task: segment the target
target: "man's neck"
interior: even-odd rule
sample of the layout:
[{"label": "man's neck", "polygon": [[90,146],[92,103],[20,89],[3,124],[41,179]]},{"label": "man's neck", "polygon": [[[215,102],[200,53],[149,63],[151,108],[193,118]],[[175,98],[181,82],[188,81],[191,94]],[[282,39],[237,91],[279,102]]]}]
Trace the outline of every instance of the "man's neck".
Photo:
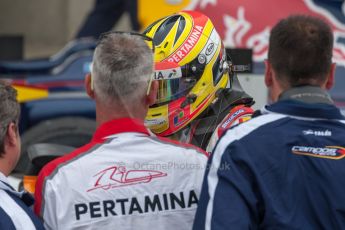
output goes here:
[{"label": "man's neck", "polygon": [[104,123],[109,121],[118,119],[123,118],[131,118],[139,120],[144,121],[145,118],[148,110],[148,106],[146,107],[140,102],[139,101],[137,105],[129,104],[124,104],[124,105],[120,103],[118,104],[114,103],[112,104],[106,104],[96,100],[96,118],[97,126],[99,126]]},{"label": "man's neck", "polygon": [[2,158],[0,162],[0,172],[7,177],[10,174],[11,170],[9,167],[9,164],[7,159],[3,158]]},{"label": "man's neck", "polygon": [[145,120],[141,118],[141,119],[136,117],[124,116],[108,116],[110,117],[98,116],[96,114],[96,118],[97,126],[103,125],[102,124],[112,120],[115,120],[123,118],[130,118],[142,121],[143,123],[144,121]]},{"label": "man's neck", "polygon": [[110,110],[112,111],[106,110],[107,111],[99,109],[98,111],[96,108],[96,118],[97,126],[99,126],[104,123],[109,121],[124,118],[130,118],[140,120],[144,122],[144,120],[146,116],[147,111],[142,111],[139,109],[135,112],[120,111]]},{"label": "man's neck", "polygon": [[306,85],[306,86],[293,87],[293,88],[288,89],[281,93],[278,100],[285,100],[290,99],[300,101],[306,103],[316,103],[333,104],[333,102],[329,95],[325,90],[320,87],[314,86],[310,86]]}]

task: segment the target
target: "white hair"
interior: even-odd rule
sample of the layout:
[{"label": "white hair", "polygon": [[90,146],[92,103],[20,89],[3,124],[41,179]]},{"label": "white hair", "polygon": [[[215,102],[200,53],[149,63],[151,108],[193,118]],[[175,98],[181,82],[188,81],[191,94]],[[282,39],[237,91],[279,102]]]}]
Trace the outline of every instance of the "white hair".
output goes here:
[{"label": "white hair", "polygon": [[92,75],[94,89],[97,96],[101,99],[102,103],[112,104],[113,103],[121,104],[125,105],[139,102],[141,98],[143,98],[147,91],[149,81],[153,74],[153,55],[152,51],[146,43],[143,38],[138,35],[133,35],[122,33],[109,33],[102,38],[95,50],[93,58]]}]

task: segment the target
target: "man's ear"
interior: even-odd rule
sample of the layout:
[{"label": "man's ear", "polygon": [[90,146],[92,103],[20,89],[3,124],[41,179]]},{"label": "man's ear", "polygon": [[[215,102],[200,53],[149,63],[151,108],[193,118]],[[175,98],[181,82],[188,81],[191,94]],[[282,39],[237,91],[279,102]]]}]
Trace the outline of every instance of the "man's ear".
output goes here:
[{"label": "man's ear", "polygon": [[325,86],[326,89],[329,90],[333,87],[334,83],[334,77],[335,73],[336,65],[335,63],[332,63],[330,70],[330,72],[327,79]]},{"label": "man's ear", "polygon": [[157,97],[158,88],[159,84],[158,81],[152,81],[151,85],[149,86],[150,88],[149,92],[146,98],[146,101],[147,105],[151,106],[151,105],[155,104]]},{"label": "man's ear", "polygon": [[5,141],[10,147],[14,147],[20,144],[18,142],[19,140],[19,135],[17,125],[13,122],[11,122],[8,127],[6,135],[6,139]]},{"label": "man's ear", "polygon": [[94,99],[94,92],[93,88],[92,77],[90,73],[88,73],[85,77],[85,82],[84,80],[85,86],[85,88],[88,95],[93,99]]},{"label": "man's ear", "polygon": [[267,87],[271,87],[273,83],[273,79],[272,74],[273,76],[271,65],[269,61],[267,60],[264,61],[265,65],[265,83]]}]

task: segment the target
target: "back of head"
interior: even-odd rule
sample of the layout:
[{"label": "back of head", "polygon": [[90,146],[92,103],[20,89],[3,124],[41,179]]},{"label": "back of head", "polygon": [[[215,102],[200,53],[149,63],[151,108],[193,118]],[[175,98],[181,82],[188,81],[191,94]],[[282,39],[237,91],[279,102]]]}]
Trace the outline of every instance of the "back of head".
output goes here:
[{"label": "back of head", "polygon": [[119,105],[128,105],[132,103],[136,103],[147,93],[148,83],[153,73],[153,56],[152,51],[141,36],[134,34],[115,32],[110,32],[102,36],[95,50],[93,58],[92,77],[94,90],[100,102],[109,105],[111,105],[115,103]]},{"label": "back of head", "polygon": [[326,80],[332,64],[333,34],[329,25],[319,18],[302,15],[294,15],[280,21],[271,31],[269,43],[268,59],[276,73],[278,80],[282,83],[291,87],[301,85],[320,85]]},{"label": "back of head", "polygon": [[0,81],[0,99],[1,97],[0,104],[0,158],[4,153],[4,140],[7,132],[7,128],[8,126],[11,122],[15,122],[17,125],[19,121],[20,109],[20,108],[19,104],[16,99],[17,93],[15,89],[9,85]]}]

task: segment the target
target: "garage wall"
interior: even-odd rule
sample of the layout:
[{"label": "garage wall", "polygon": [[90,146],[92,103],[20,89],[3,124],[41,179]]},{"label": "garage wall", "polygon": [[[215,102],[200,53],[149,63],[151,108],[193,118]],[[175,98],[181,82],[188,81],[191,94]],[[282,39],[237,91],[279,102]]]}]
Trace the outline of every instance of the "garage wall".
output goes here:
[{"label": "garage wall", "polygon": [[[24,57],[27,58],[42,57],[50,55],[56,52],[64,46],[69,40],[73,38],[82,22],[93,5],[94,0],[0,0],[0,35],[23,35],[25,40],[24,49]],[[129,19],[127,15],[117,24],[121,28],[125,28],[129,27]]]}]

